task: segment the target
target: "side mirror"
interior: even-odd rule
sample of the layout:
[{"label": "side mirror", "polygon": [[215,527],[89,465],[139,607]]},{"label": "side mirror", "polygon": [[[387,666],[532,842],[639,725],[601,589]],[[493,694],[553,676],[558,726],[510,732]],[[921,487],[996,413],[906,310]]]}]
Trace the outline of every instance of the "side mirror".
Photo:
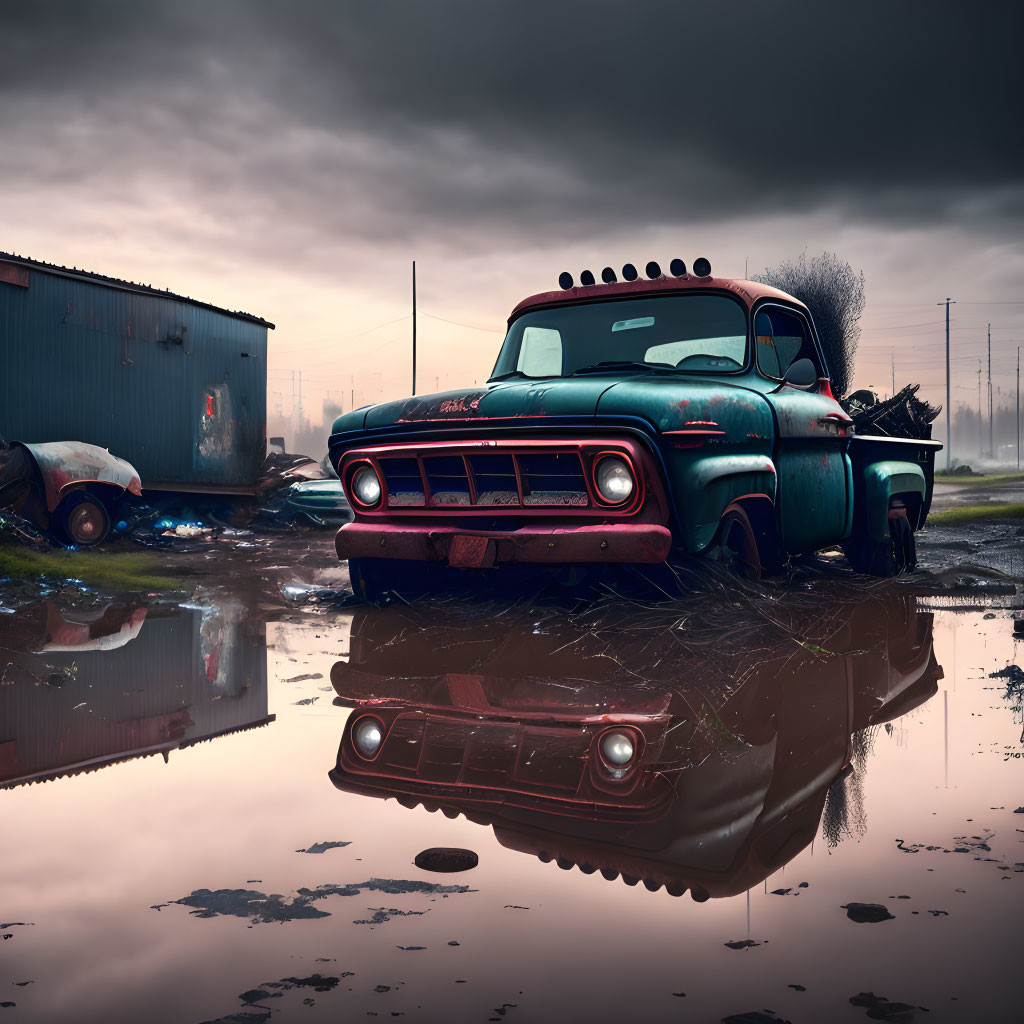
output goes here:
[{"label": "side mirror", "polygon": [[811,386],[818,381],[818,372],[812,360],[806,357],[795,360],[785,372],[784,383],[800,387]]}]

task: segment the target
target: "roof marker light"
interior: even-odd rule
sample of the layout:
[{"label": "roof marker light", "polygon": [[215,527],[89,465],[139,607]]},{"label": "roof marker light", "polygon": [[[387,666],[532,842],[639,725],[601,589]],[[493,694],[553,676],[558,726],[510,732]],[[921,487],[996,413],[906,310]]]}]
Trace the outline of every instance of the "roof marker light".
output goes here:
[{"label": "roof marker light", "polygon": [[559,276],[558,281],[559,287],[564,290],[572,289],[573,285],[573,278],[571,274],[567,272],[562,272]]},{"label": "roof marker light", "polygon": [[603,283],[608,284],[616,283],[617,279],[614,269],[610,267],[605,267],[601,273]]},{"label": "roof marker light", "polygon": [[657,262],[652,261],[647,264],[645,269],[647,277],[653,280],[662,277],[662,272],[660,266]]},{"label": "roof marker light", "polygon": [[582,270],[580,277],[580,282],[581,286],[591,286],[595,284],[595,279],[593,273],[588,270]]},{"label": "roof marker light", "polygon": [[625,281],[630,282],[635,281],[638,277],[638,273],[635,266],[630,263],[626,263],[622,269],[622,276]]},{"label": "roof marker light", "polygon": [[696,259],[693,264],[693,271],[696,276],[701,277],[709,277],[711,274],[711,266],[709,261],[705,258],[701,257]]},{"label": "roof marker light", "polygon": [[678,258],[673,258],[670,264],[670,273],[675,277],[680,277],[686,275],[686,266],[684,261]]}]

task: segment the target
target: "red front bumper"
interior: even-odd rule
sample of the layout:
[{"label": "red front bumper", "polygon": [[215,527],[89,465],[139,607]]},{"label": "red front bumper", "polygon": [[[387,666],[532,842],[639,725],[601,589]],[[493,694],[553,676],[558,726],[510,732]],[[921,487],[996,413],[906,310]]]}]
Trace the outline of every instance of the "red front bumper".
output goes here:
[{"label": "red front bumper", "polygon": [[667,559],[673,541],[669,529],[661,525],[640,523],[564,526],[530,524],[509,532],[477,531],[451,526],[355,522],[343,525],[336,536],[336,548],[340,559],[381,558],[442,562],[461,567],[484,567],[504,563],[660,563]]}]

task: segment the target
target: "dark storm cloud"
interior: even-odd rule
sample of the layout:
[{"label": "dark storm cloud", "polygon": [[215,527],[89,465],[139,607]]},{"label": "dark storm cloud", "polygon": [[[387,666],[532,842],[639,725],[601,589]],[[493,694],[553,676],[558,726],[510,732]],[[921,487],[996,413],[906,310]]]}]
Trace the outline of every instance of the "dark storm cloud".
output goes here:
[{"label": "dark storm cloud", "polygon": [[212,218],[266,230],[297,250],[314,244],[319,232],[387,242],[427,234],[467,248],[496,230],[508,237],[571,240],[598,231],[833,209],[886,225],[955,222],[1017,237],[1022,219],[1020,13],[976,4],[608,3],[453,2],[267,3],[3,4],[0,40],[1,171],[45,185],[90,178],[121,191],[161,176],[209,203]]}]

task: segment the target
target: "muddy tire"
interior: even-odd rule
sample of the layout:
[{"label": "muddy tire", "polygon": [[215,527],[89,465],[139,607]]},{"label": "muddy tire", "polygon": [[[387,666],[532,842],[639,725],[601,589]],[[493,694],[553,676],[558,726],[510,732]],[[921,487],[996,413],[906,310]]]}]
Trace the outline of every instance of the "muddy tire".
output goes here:
[{"label": "muddy tire", "polygon": [[447,566],[409,560],[364,558],[366,559],[349,559],[348,564],[351,587],[355,596],[364,601],[378,605],[388,603],[396,593],[413,598],[442,589],[452,571]]},{"label": "muddy tire", "polygon": [[348,566],[351,586],[354,596],[368,603],[379,604],[384,600],[389,588],[388,574],[382,571],[380,560],[372,559],[349,559]]},{"label": "muddy tire", "polygon": [[864,538],[852,539],[843,546],[848,562],[855,572],[878,577],[891,577],[915,570],[917,565],[915,537],[904,509],[891,509],[888,521],[890,537],[884,541],[875,541]]},{"label": "muddy tire", "polygon": [[99,544],[109,535],[111,527],[110,515],[100,502],[90,495],[79,492],[71,495],[64,499],[54,513],[53,521],[62,538],[68,543],[77,547],[91,547]]}]

